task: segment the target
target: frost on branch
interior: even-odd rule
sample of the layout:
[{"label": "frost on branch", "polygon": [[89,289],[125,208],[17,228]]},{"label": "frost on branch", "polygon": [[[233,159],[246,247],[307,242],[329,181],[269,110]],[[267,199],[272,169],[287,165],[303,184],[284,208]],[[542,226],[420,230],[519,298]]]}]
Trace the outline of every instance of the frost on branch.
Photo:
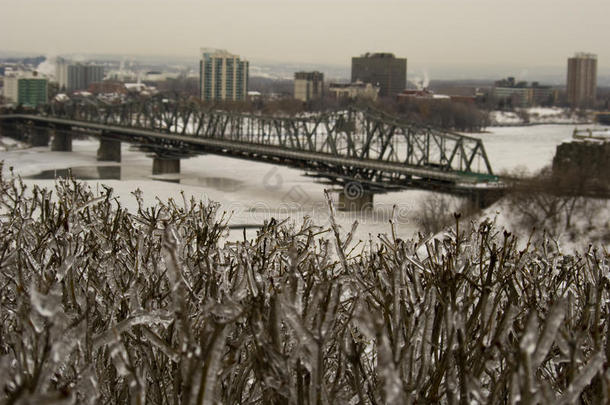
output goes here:
[{"label": "frost on branch", "polygon": [[53,191],[35,187],[28,189],[16,178],[0,180],[0,403],[231,404],[247,403],[306,404],[451,403],[607,403],[610,374],[608,368],[610,307],[608,253],[592,249],[581,256],[565,256],[534,245],[520,252],[512,234],[498,234],[490,224],[461,225],[440,241],[399,241],[391,233],[365,245],[353,240],[353,231],[345,233],[331,217],[331,229],[322,230],[307,220],[299,227],[288,227],[273,220],[265,224],[252,241],[225,243],[226,223],[217,217],[217,207],[196,201],[167,201],[131,214],[122,208],[107,188],[98,196],[78,181],[60,180]]}]

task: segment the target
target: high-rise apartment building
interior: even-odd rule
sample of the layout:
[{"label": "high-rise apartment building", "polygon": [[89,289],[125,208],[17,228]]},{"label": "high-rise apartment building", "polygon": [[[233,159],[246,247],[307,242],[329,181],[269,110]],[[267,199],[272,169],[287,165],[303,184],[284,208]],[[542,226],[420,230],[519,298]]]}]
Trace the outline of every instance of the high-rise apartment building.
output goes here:
[{"label": "high-rise apartment building", "polygon": [[407,68],[407,58],[397,58],[391,53],[367,53],[359,57],[352,57],[351,78],[351,82],[355,82],[359,81],[371,84],[380,88],[379,97],[394,97],[406,88]]},{"label": "high-rise apartment building", "polygon": [[200,63],[200,99],[207,101],[237,101],[246,100],[247,96],[249,65],[249,61],[241,60],[239,56],[231,54],[225,50],[213,49],[201,49],[202,57]]},{"label": "high-rise apartment building", "polygon": [[31,75],[25,76],[13,76],[5,77],[4,82],[4,96],[8,102],[11,102],[21,104],[25,106],[34,107],[47,102],[48,98],[48,83],[46,78],[39,77],[35,74]]},{"label": "high-rise apartment building", "polygon": [[597,56],[593,54],[581,53],[576,53],[575,56],[568,59],[567,86],[567,93],[568,103],[573,107],[590,107],[595,104],[597,83]]},{"label": "high-rise apartment building", "polygon": [[323,97],[324,76],[322,72],[315,71],[313,72],[296,72],[294,76],[294,98],[306,102],[315,99],[319,99]]},{"label": "high-rise apartment building", "polygon": [[104,66],[93,64],[73,63],[62,58],[58,58],[56,65],[56,78],[58,82],[60,90],[70,92],[78,90],[87,90],[91,84],[103,81],[104,77]]}]

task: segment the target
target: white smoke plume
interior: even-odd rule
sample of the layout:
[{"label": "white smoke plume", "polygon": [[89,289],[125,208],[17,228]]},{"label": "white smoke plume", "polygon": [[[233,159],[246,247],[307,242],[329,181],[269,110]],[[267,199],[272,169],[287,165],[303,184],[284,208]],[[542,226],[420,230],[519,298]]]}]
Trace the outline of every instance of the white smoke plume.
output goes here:
[{"label": "white smoke plume", "polygon": [[423,90],[427,88],[428,88],[430,80],[429,81],[429,76],[427,70],[424,69],[422,72],[422,77],[418,76],[414,76],[408,79],[408,81],[412,83],[417,89],[418,90]]},{"label": "white smoke plume", "polygon": [[36,71],[40,74],[48,77],[55,78],[56,72],[56,63],[57,57],[54,55],[47,55],[44,61],[39,64],[36,68]]},{"label": "white smoke plume", "polygon": [[429,86],[429,82],[430,82],[427,70],[423,70],[423,80],[422,85],[424,89],[428,88]]},{"label": "white smoke plume", "polygon": [[408,81],[412,83],[417,89],[418,90],[422,90],[423,88],[423,79],[417,76],[416,76],[408,79]]}]

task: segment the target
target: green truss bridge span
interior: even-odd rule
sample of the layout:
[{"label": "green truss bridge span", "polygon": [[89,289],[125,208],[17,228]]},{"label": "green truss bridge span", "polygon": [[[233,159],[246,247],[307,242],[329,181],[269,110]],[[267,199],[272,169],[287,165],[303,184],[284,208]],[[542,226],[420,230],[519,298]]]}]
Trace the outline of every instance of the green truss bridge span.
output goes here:
[{"label": "green truss bridge span", "polygon": [[111,104],[86,99],[50,103],[34,111],[4,111],[0,116],[0,130],[4,135],[37,138],[33,143],[43,144],[52,138],[54,150],[70,150],[70,134],[83,133],[98,137],[109,146],[128,141],[153,157],[158,172],[179,171],[179,160],[196,154],[210,153],[281,164],[302,169],[309,175],[339,186],[356,183],[366,192],[375,193],[411,188],[428,189],[457,194],[479,196],[490,192],[494,193],[503,187],[498,177],[494,175],[482,141],[477,138],[408,123],[376,110],[351,108],[338,111],[305,114],[296,117],[272,116],[216,110],[203,107],[195,100],[173,100],[158,98]]}]

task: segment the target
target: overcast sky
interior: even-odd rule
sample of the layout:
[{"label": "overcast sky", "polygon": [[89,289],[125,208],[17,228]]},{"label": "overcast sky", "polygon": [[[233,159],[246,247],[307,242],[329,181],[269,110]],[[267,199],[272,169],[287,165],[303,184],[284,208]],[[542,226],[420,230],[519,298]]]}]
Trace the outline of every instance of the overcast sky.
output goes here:
[{"label": "overcast sky", "polygon": [[165,0],[0,0],[0,50],[40,53],[49,55],[83,53],[142,55],[192,56],[197,59],[199,48],[205,46],[223,48],[253,61],[304,62],[332,64],[350,64],[350,57],[369,51],[387,51],[408,59],[409,66],[506,66],[526,68],[565,66],[567,57],[580,50],[598,54],[600,72],[610,65],[610,0],[403,0],[399,1],[297,0]]}]

